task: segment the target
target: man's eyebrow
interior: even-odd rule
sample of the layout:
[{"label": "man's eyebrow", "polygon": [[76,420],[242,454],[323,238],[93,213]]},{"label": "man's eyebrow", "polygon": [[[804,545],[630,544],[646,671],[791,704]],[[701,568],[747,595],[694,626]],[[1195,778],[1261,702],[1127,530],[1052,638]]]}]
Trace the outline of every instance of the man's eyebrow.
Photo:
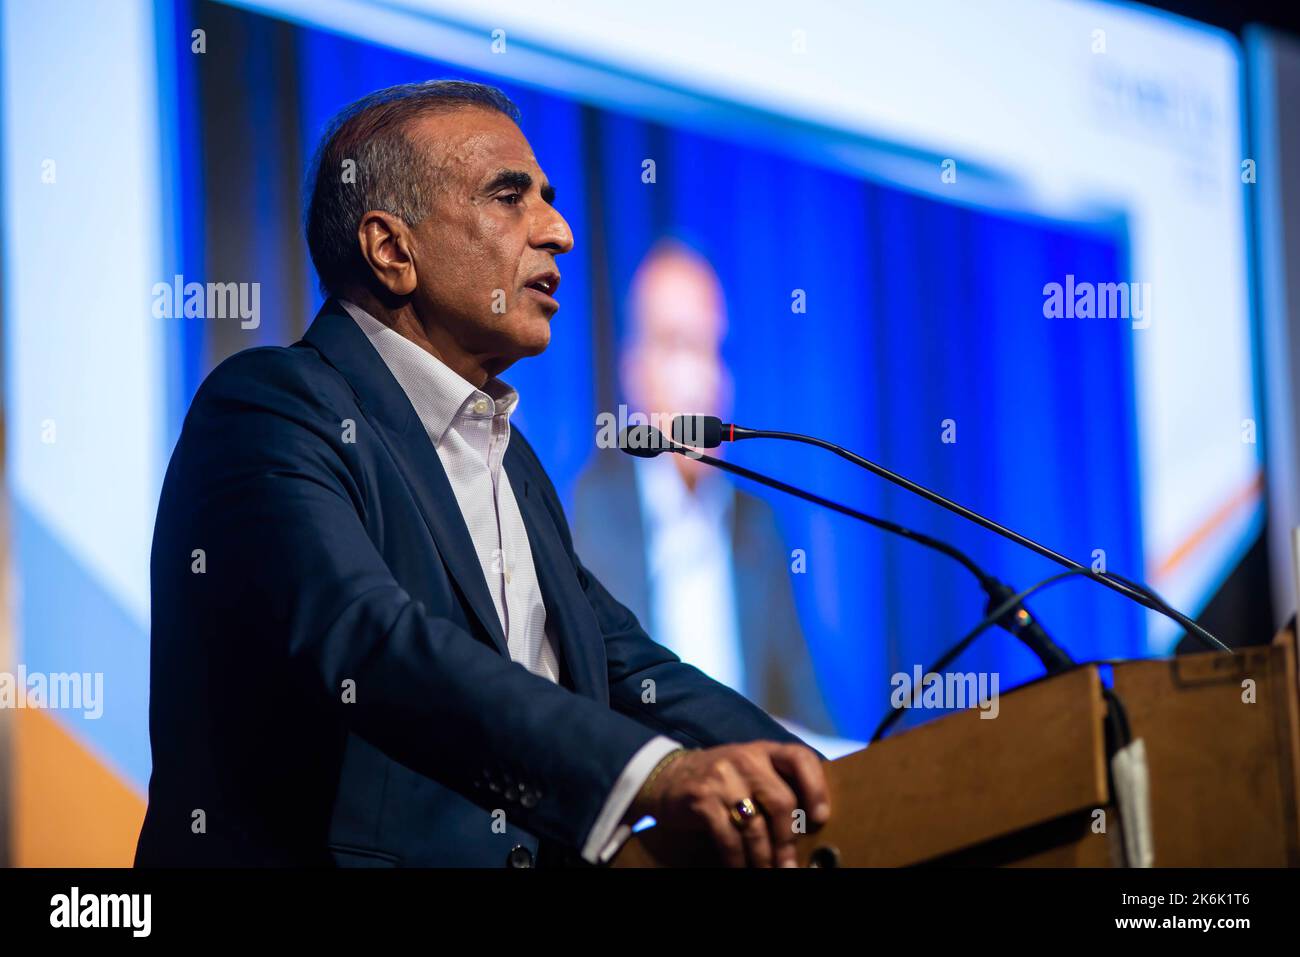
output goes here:
[{"label": "man's eyebrow", "polygon": [[[533,178],[529,173],[519,170],[504,169],[499,171],[484,188],[484,193],[491,193],[503,188],[515,188],[525,191],[533,185]],[[546,183],[541,187],[540,194],[542,199],[549,204],[553,204],[555,196],[555,189],[550,183]]]}]

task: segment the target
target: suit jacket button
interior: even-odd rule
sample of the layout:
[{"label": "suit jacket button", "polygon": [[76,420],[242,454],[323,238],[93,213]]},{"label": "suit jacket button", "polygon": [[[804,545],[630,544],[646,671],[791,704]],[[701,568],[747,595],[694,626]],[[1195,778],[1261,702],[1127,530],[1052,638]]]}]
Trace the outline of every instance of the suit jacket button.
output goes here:
[{"label": "suit jacket button", "polygon": [[532,868],[534,865],[533,855],[530,849],[522,845],[515,845],[509,852],[507,856],[507,867],[520,869],[527,868]]}]

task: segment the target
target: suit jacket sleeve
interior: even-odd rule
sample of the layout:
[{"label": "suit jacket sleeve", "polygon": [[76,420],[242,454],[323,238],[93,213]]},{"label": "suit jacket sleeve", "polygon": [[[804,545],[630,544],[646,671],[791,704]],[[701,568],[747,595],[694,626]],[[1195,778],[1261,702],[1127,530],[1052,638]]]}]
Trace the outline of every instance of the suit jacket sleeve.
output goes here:
[{"label": "suit jacket sleeve", "polygon": [[[182,589],[186,616],[219,616],[222,632],[251,668],[275,669],[304,694],[303,707],[318,709],[396,760],[488,809],[498,804],[479,779],[506,772],[541,795],[533,807],[513,806],[512,819],[532,833],[579,848],[626,763],[655,733],[645,724],[539,677],[505,658],[444,615],[415,601],[397,582],[365,529],[364,473],[355,450],[341,444],[345,420],[358,414],[349,394],[321,380],[298,350],[256,350],[230,359],[203,384],[187,419],[165,483],[153,559],[156,572],[175,561],[186,573],[157,579]],[[696,685],[640,636],[611,627],[611,643],[619,660],[620,702],[628,700],[621,681],[637,671],[663,676],[665,694],[676,701]],[[188,576],[191,548],[206,549],[206,574]],[[183,618],[166,641],[188,641]],[[596,587],[592,593],[607,618],[611,607]],[[344,702],[345,682],[354,682],[355,701]],[[683,726],[705,738],[703,725],[683,720]],[[662,708],[670,723],[678,708]]]}]

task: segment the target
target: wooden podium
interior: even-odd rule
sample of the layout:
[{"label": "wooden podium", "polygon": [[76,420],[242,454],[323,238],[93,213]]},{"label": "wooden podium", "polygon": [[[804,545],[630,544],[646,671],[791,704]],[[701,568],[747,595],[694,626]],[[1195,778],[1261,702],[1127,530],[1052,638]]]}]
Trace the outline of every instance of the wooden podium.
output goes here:
[{"label": "wooden podium", "polygon": [[[1300,866],[1300,703],[1295,632],[1290,625],[1269,645],[1239,651],[1088,665],[1020,687],[1001,697],[998,717],[988,721],[976,709],[951,714],[826,764],[832,800],[832,820],[797,839],[802,866],[1123,866],[1134,858],[1124,853],[1123,828],[1107,753],[1102,668],[1110,668],[1111,686],[1127,711],[1132,739],[1143,741],[1149,798],[1138,805],[1150,810],[1143,816],[1155,867]],[[615,867],[708,866],[718,863],[704,837],[686,839],[651,829],[634,836],[612,863]]]}]

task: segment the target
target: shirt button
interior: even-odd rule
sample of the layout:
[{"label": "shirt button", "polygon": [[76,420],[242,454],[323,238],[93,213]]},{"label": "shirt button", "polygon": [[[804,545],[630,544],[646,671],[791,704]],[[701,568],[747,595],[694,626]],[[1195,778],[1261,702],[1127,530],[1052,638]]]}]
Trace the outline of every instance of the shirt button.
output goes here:
[{"label": "shirt button", "polygon": [[487,412],[488,408],[488,402],[484,399],[478,399],[473,406],[474,411],[479,414],[483,414]]}]

